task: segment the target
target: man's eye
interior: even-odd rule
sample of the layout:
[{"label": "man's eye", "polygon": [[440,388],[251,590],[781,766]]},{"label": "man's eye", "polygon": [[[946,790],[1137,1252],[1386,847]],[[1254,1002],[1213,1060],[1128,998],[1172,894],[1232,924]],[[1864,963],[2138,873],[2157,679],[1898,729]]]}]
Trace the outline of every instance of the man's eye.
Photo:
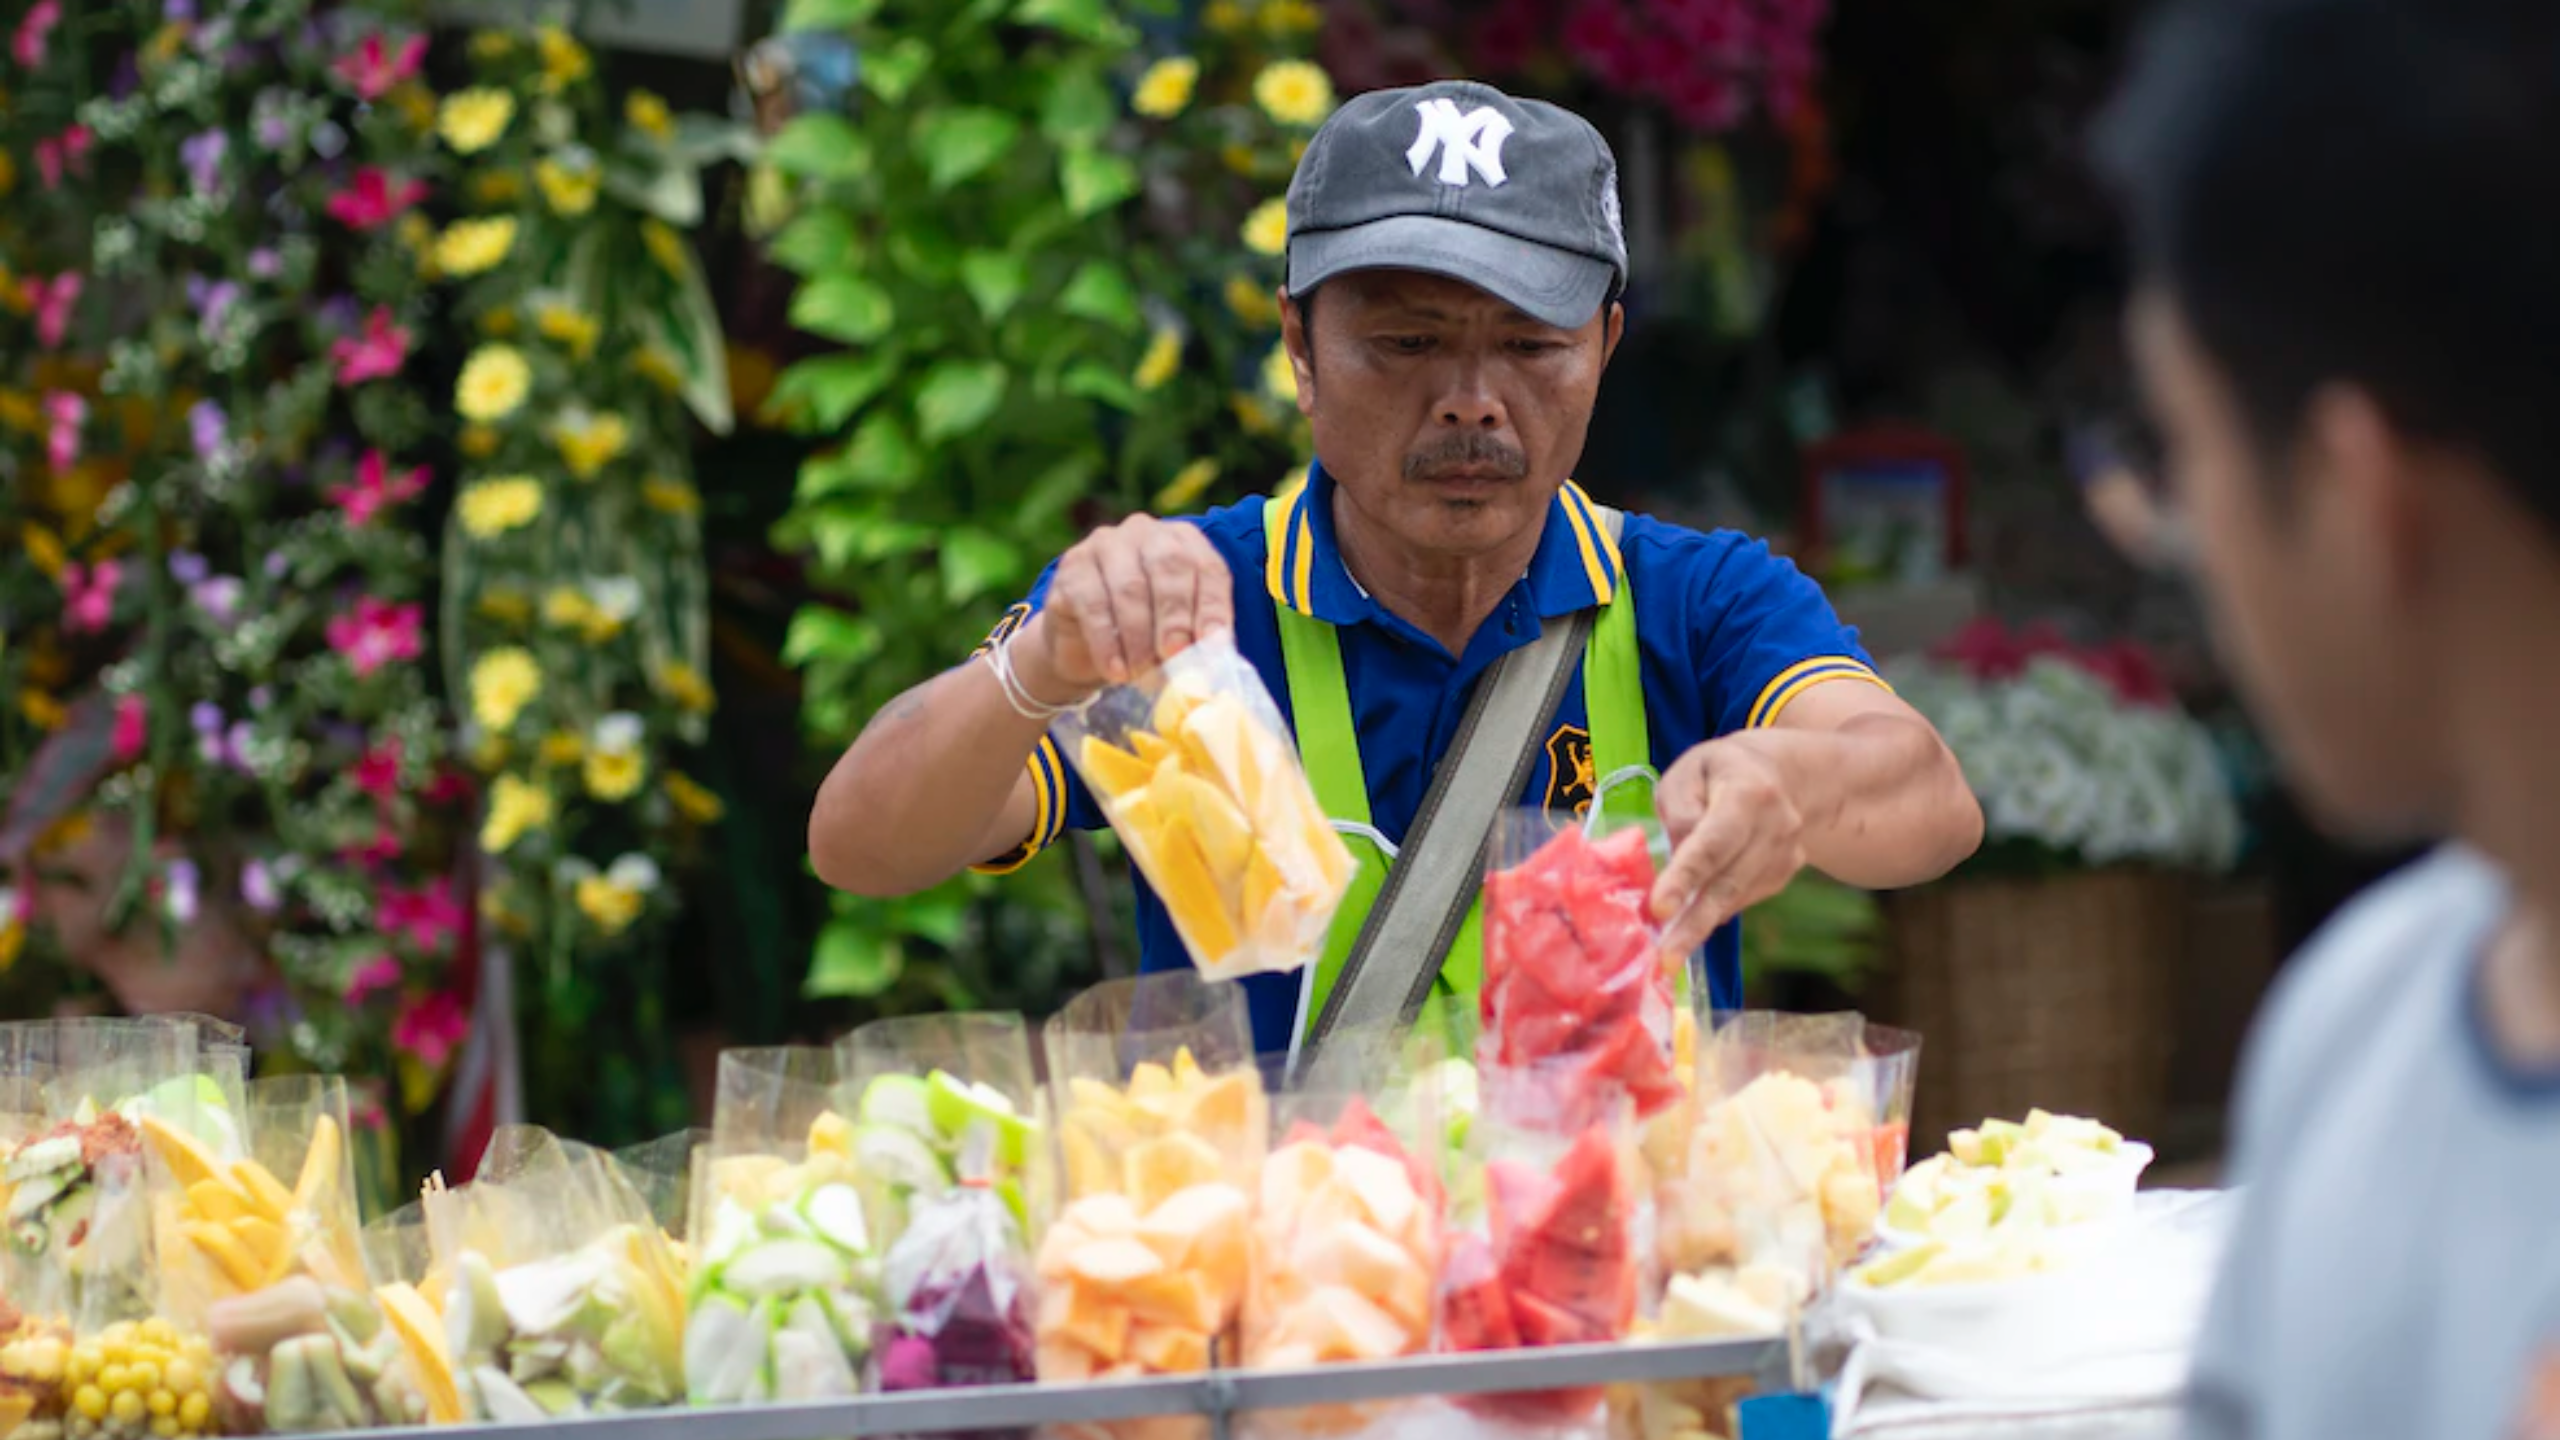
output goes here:
[{"label": "man's eye", "polygon": [[1393,353],[1404,355],[1418,355],[1426,352],[1432,347],[1431,337],[1418,335],[1383,336],[1381,344]]},{"label": "man's eye", "polygon": [[1544,339],[1521,338],[1509,341],[1509,348],[1516,354],[1527,356],[1535,356],[1548,354],[1562,348],[1558,343]]}]

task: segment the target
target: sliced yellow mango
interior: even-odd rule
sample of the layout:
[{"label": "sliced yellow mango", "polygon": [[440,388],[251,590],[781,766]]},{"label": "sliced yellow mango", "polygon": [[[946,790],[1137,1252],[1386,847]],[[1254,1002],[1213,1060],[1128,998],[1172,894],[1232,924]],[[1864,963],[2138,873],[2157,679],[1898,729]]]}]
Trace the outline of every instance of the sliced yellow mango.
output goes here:
[{"label": "sliced yellow mango", "polygon": [[196,1138],[147,1114],[140,1121],[140,1130],[182,1188],[191,1188],[202,1181],[218,1179],[225,1173],[222,1162]]},{"label": "sliced yellow mango", "polygon": [[245,1250],[259,1262],[262,1273],[288,1252],[289,1233],[284,1226],[253,1216],[246,1216],[229,1226],[231,1233]]},{"label": "sliced yellow mango", "polygon": [[1091,785],[1106,798],[1116,798],[1147,784],[1155,770],[1149,760],[1088,734],[1079,745],[1078,765]]},{"label": "sliced yellow mango", "polygon": [[245,1291],[260,1289],[264,1285],[266,1267],[262,1260],[248,1249],[229,1227],[202,1221],[192,1221],[183,1225],[181,1229],[186,1238],[215,1263],[236,1286]]},{"label": "sliced yellow mango", "polygon": [[1177,1133],[1150,1140],[1130,1149],[1123,1157],[1125,1194],[1143,1215],[1185,1189],[1221,1179],[1222,1157],[1218,1150],[1194,1135]]},{"label": "sliced yellow mango", "polygon": [[1235,925],[1205,854],[1195,822],[1187,814],[1167,817],[1159,836],[1161,848],[1151,877],[1178,930],[1198,959],[1208,963],[1231,955],[1238,943]]},{"label": "sliced yellow mango", "polygon": [[252,1215],[279,1224],[284,1222],[293,1205],[293,1195],[262,1165],[251,1159],[242,1159],[231,1166],[231,1179],[242,1194]]},{"label": "sliced yellow mango", "polygon": [[227,1225],[249,1214],[248,1208],[239,1191],[223,1178],[215,1177],[199,1181],[186,1188],[187,1207],[193,1218]]},{"label": "sliced yellow mango", "polygon": [[333,1118],[322,1116],[315,1122],[310,1143],[291,1199],[291,1209],[306,1211],[314,1209],[323,1197],[334,1193],[338,1187],[339,1171],[345,1156],[342,1133]]},{"label": "sliced yellow mango", "polygon": [[1174,746],[1164,738],[1150,731],[1136,731],[1127,736],[1133,754],[1152,771],[1166,756],[1174,753]]},{"label": "sliced yellow mango", "polygon": [[1170,1073],[1177,1089],[1188,1089],[1205,1082],[1207,1078],[1188,1045],[1181,1045],[1172,1060]]},{"label": "sliced yellow mango", "polygon": [[402,1281],[380,1286],[375,1293],[411,1364],[413,1375],[428,1406],[430,1420],[437,1424],[460,1424],[466,1417],[452,1365],[444,1344],[445,1326],[435,1310],[416,1289]]}]

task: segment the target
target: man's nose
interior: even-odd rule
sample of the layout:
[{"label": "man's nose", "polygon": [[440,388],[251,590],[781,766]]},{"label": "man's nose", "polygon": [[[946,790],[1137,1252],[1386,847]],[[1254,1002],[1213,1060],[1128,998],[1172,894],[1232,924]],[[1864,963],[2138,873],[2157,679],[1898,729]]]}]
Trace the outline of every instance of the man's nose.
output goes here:
[{"label": "man's nose", "polygon": [[1437,408],[1439,424],[1456,429],[1477,429],[1489,432],[1501,431],[1507,425],[1507,411],[1488,381],[1485,367],[1473,361],[1462,361],[1455,366]]}]

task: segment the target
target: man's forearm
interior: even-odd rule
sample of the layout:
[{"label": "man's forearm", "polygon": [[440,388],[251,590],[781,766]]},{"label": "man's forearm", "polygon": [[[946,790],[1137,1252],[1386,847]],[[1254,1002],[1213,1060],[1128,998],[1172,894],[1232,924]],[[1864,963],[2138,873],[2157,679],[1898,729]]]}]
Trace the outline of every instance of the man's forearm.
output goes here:
[{"label": "man's forearm", "polygon": [[1780,728],[1748,733],[1750,743],[1765,748],[1786,775],[1804,823],[1804,845],[1808,864],[1841,882],[1864,888],[1894,888],[1935,880],[1973,853],[1982,838],[1981,813],[1957,761],[1934,731],[1917,717],[1882,712],[1851,715],[1831,728]]}]

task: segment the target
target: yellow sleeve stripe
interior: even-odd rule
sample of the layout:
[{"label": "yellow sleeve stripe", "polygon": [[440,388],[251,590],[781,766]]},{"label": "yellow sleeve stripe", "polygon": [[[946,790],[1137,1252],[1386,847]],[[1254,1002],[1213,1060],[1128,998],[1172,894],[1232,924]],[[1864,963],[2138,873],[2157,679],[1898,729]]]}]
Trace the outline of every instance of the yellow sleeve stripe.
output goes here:
[{"label": "yellow sleeve stripe", "polygon": [[1019,870],[1056,840],[1064,827],[1066,793],[1062,781],[1061,758],[1052,740],[1044,735],[1025,765],[1034,790],[1035,814],[1032,833],[1013,850],[995,859],[970,867],[976,874],[1005,875]]},{"label": "yellow sleeve stripe", "polygon": [[1313,616],[1311,589],[1314,544],[1310,521],[1307,514],[1307,502],[1302,493],[1296,507],[1296,516],[1293,532],[1294,565],[1292,575],[1295,598],[1292,603],[1302,613]]},{"label": "yellow sleeve stripe", "polygon": [[1287,511],[1295,504],[1295,491],[1268,498],[1266,506],[1279,508],[1285,513],[1275,522],[1266,523],[1265,531],[1267,543],[1266,588],[1276,604],[1288,606],[1286,556],[1288,530]]},{"label": "yellow sleeve stripe", "polygon": [[1764,687],[1749,714],[1747,728],[1762,728],[1774,724],[1787,707],[1804,692],[1829,681],[1848,680],[1871,684],[1891,692],[1891,687],[1866,664],[1850,657],[1817,657],[1793,665],[1782,671]]},{"label": "yellow sleeve stripe", "polygon": [[1614,544],[1591,511],[1589,498],[1576,483],[1568,481],[1561,492],[1564,510],[1575,537],[1597,604],[1609,604],[1613,596],[1616,578],[1621,572],[1622,561]]}]

